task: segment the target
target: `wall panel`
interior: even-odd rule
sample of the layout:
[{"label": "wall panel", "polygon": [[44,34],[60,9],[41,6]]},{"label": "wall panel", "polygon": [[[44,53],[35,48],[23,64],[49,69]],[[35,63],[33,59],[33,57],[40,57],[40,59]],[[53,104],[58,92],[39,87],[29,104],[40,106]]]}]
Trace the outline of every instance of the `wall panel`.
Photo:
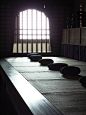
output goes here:
[{"label": "wall panel", "polygon": [[[71,58],[78,60],[85,61],[86,61],[86,27],[83,27],[79,28],[75,28],[63,29],[62,44],[61,55],[64,56],[65,56],[66,53],[70,59]],[[68,50],[65,50],[65,46],[69,47],[68,48]],[[67,38],[69,35],[69,39],[67,43]],[[67,34],[68,31],[68,36]]]},{"label": "wall panel", "polygon": [[11,54],[11,52],[12,46],[11,48],[12,44],[11,46],[12,40],[12,12],[11,5],[7,5],[5,4],[3,5],[4,4],[0,5],[0,54],[2,54],[2,56],[6,55]]},{"label": "wall panel", "polygon": [[85,45],[86,47],[86,28],[82,28],[81,31],[81,45]]},{"label": "wall panel", "polygon": [[74,29],[70,29],[70,36],[69,43],[72,44],[79,45],[80,43],[80,28],[72,28]]}]

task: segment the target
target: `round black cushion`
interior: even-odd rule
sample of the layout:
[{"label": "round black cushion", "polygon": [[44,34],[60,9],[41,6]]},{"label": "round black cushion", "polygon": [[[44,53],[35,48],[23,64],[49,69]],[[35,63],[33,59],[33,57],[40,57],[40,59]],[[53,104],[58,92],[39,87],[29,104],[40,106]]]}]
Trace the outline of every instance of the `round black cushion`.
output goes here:
[{"label": "round black cushion", "polygon": [[49,64],[55,62],[51,59],[41,59],[40,58],[39,63],[41,63],[41,65],[47,66]]},{"label": "round black cushion", "polygon": [[60,73],[62,73],[64,75],[76,76],[77,75],[80,73],[80,68],[79,67],[71,66],[65,66],[67,67],[63,67],[60,69]]},{"label": "round black cushion", "polygon": [[84,85],[86,85],[86,75],[85,77],[81,77],[79,80],[79,82],[83,84]]},{"label": "round black cushion", "polygon": [[27,54],[27,57],[30,57],[32,55],[38,55],[38,53],[34,53],[36,52]]},{"label": "round black cushion", "polygon": [[30,57],[31,61],[38,61],[43,58],[42,57],[41,55],[31,55]]},{"label": "round black cushion", "polygon": [[48,68],[51,70],[55,70],[59,71],[62,67],[67,66],[69,66],[67,64],[63,63],[51,63],[53,64],[48,64]]}]

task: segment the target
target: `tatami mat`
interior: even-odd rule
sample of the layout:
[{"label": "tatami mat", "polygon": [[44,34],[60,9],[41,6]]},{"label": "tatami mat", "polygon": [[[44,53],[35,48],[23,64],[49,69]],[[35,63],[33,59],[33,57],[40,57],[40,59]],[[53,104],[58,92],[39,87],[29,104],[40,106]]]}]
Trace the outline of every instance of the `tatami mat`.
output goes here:
[{"label": "tatami mat", "polygon": [[86,92],[61,92],[63,93],[59,92],[57,93],[51,93],[43,94],[54,106],[64,113],[64,115],[86,115],[86,103],[85,105],[86,101]]},{"label": "tatami mat", "polygon": [[62,57],[42,57],[45,58],[53,59],[55,63],[68,63],[66,64],[75,66],[80,67],[81,71],[79,75],[77,76],[64,76],[58,71],[53,71],[49,70],[47,66],[41,66],[39,62],[31,62],[29,58],[27,57],[13,57],[11,58],[6,58],[7,61],[21,74],[27,79],[30,84],[31,84],[41,93],[58,109],[65,115],[86,115],[86,88],[82,86],[80,82],[79,83],[79,78],[83,76],[86,76],[86,62],[84,62],[76,60],[66,58]]}]

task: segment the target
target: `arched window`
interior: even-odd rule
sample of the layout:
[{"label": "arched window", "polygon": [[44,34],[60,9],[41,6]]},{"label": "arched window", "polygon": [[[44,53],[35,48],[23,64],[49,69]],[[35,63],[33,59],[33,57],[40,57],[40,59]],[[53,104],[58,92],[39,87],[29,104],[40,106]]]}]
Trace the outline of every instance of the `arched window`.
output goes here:
[{"label": "arched window", "polygon": [[13,52],[15,53],[18,52],[16,53],[20,52],[22,53],[26,52],[24,53],[33,52],[48,52],[52,51],[50,49],[50,34],[49,19],[44,13],[35,9],[27,9],[27,10],[19,12],[19,14],[17,18],[16,16],[15,26],[14,41],[15,41],[14,44]]}]

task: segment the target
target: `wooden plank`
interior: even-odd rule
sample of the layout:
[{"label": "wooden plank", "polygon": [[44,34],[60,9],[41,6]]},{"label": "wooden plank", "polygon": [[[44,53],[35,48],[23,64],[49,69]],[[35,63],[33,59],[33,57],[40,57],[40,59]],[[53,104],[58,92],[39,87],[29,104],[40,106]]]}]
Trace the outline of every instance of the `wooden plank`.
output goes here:
[{"label": "wooden plank", "polygon": [[19,115],[28,115],[26,114],[33,115],[31,114],[38,115],[62,115],[62,113],[53,106],[46,98],[31,85],[26,79],[11,66],[6,60],[2,59],[0,60],[1,68],[1,75],[6,85],[6,89],[16,109]]},{"label": "wooden plank", "polygon": [[86,47],[86,28],[81,28],[81,45],[85,45]]},{"label": "wooden plank", "polygon": [[69,29],[63,29],[62,42],[62,44],[68,44],[69,42]]},{"label": "wooden plank", "polygon": [[80,28],[71,28],[70,31],[70,36],[69,43],[75,45],[79,45],[80,43]]}]

